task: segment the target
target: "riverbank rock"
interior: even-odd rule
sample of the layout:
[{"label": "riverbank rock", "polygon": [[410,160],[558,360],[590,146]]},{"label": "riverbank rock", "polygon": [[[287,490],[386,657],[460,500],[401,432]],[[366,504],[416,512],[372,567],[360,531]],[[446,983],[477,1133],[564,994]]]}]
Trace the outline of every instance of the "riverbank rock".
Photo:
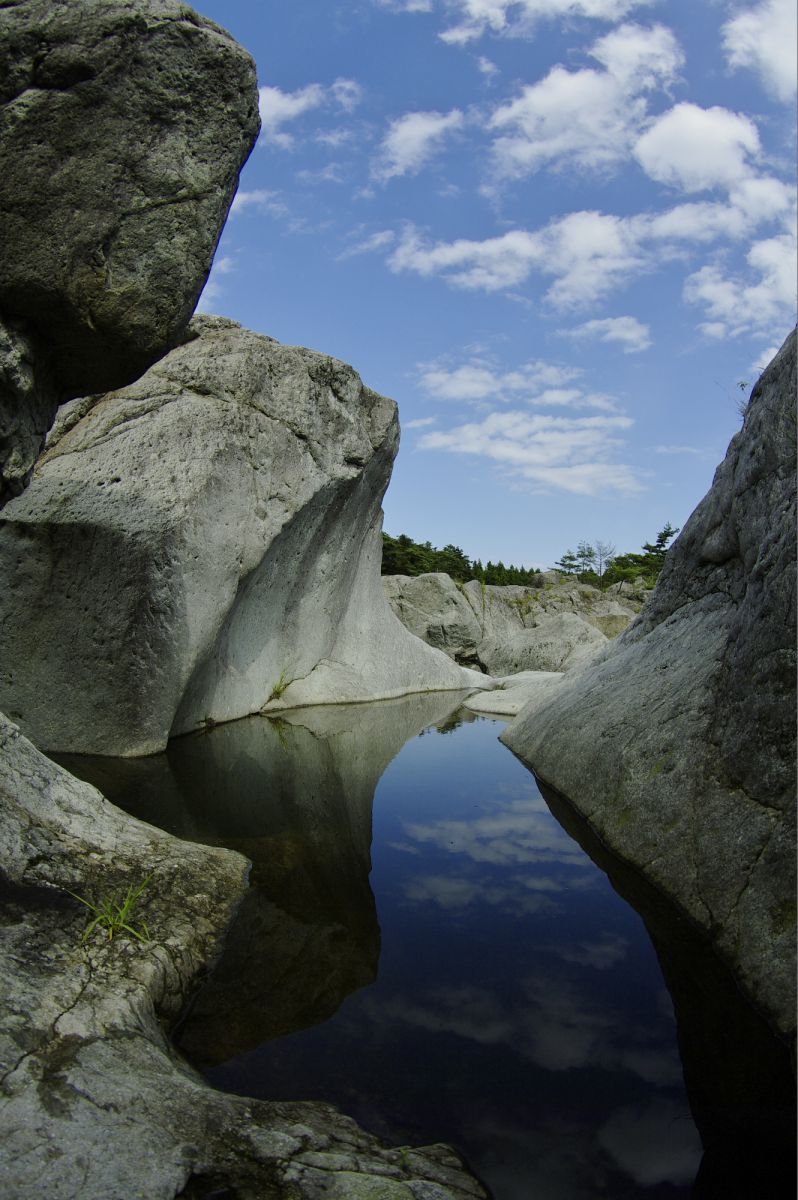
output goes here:
[{"label": "riverbank rock", "polygon": [[270,708],[383,698],[414,692],[486,686],[485,677],[463,669],[407,632],[391,611],[380,588],[381,504],[399,439],[395,404],[365,387],[350,366],[309,350],[287,347],[221,318],[197,317],[187,340],[126,389],[64,407],[28,491],[7,505],[0,520],[0,705],[42,749],[118,755],[150,754],[163,748],[169,736]]},{"label": "riverbank rock", "polygon": [[670,551],[656,590],[636,622],[592,661],[534,699],[503,734],[503,740],[545,781],[571,800],[611,850],[636,865],[706,931],[751,1000],[781,1034],[795,1033],[795,434],[796,353],[794,332],[754,388],[742,429],[733,440],[710,489]]},{"label": "riverbank rock", "polygon": [[556,671],[568,670],[584,661],[629,625],[642,607],[644,598],[630,587],[624,593],[605,593],[554,571],[541,573],[531,585],[485,586],[476,580],[457,585],[446,573],[429,573],[418,576],[383,576],[383,587],[394,612],[412,632],[462,664],[474,665],[495,676],[529,670]]},{"label": "riverbank rock", "polygon": [[[0,841],[3,869],[0,897],[0,977],[4,1000],[0,1024],[0,1143],[0,1193],[9,1200],[103,1200],[141,1196],[153,1200],[226,1193],[286,1200],[322,1200],[377,1196],[401,1200],[428,1195],[445,1200],[485,1200],[486,1194],[447,1146],[389,1149],[327,1104],[262,1102],[214,1091],[173,1051],[162,1024],[175,1018],[199,974],[214,957],[231,913],[246,887],[246,860],[232,851],[182,842],[123,814],[93,789],[43,757],[11,724],[0,717]],[[90,914],[65,888],[96,898],[121,893],[151,877],[130,922],[141,931],[146,921],[150,939],[93,937],[80,943]]]},{"label": "riverbank rock", "polygon": [[242,166],[256,140],[259,124],[255,68],[251,57],[220,28],[177,0],[21,0],[0,6],[0,207],[3,213],[0,261],[0,502],[23,489],[58,403],[68,398],[128,384],[181,338],[204,285]]}]

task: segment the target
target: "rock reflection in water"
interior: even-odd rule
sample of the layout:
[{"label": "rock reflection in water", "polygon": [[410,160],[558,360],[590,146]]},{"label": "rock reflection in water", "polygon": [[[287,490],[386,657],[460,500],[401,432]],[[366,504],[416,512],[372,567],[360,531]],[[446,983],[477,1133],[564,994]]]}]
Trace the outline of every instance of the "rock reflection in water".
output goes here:
[{"label": "rock reflection in water", "polygon": [[577,811],[557,791],[539,783],[540,790],[556,819],[606,873],[618,893],[641,915],[654,946],[674,1005],[678,1039],[690,1107],[704,1147],[704,1155],[691,1196],[695,1200],[794,1200],[796,1179],[795,1086],[789,1047],[777,1038],[741,996],[729,972],[707,944],[707,939],[635,870],[610,854]]},{"label": "rock reflection in water", "polygon": [[463,699],[461,693],[429,693],[371,705],[330,706],[288,711],[278,719],[251,717],[172,741],[164,754],[134,761],[63,755],[58,760],[133,815],[190,840],[224,845],[244,853],[252,862],[251,885],[228,935],[221,958],[179,1030],[178,1044],[200,1066],[225,1061],[269,1039],[314,1025],[329,1018],[351,992],[374,981],[381,943],[374,898],[369,883],[373,795],[380,776],[404,743],[434,722],[443,722]]}]

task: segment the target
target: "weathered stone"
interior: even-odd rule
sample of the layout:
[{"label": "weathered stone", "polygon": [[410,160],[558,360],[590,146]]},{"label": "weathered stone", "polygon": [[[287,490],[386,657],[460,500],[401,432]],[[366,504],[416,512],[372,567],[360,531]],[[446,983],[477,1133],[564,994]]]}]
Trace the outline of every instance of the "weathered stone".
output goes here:
[{"label": "weathered stone", "polygon": [[0,507],[11,497],[20,493],[28,483],[35,461],[41,449],[44,432],[51,423],[58,404],[58,392],[49,369],[47,354],[21,320],[0,320]]},{"label": "weathered stone", "polygon": [[778,1031],[793,1033],[795,1026],[795,336],[793,332],[754,389],[741,432],[735,436],[708,492],[670,551],[655,592],[634,624],[591,662],[530,703],[504,734],[502,739],[546,781],[574,803],[610,848],[636,865],[704,929],[737,976],[741,988]]},{"label": "weathered stone", "polygon": [[529,586],[486,586],[475,580],[459,586],[444,573],[430,573],[414,577],[384,576],[383,587],[394,612],[411,631],[459,662],[478,665],[494,675],[533,669],[548,671],[568,670],[593,654],[610,638],[621,632],[640,610],[643,601],[631,595],[623,601],[557,572],[543,572]]},{"label": "weathered stone", "polygon": [[[442,1200],[484,1200],[486,1194],[448,1147],[389,1149],[329,1105],[267,1103],[224,1094],[209,1088],[170,1046],[160,1022],[176,1016],[198,974],[214,956],[227,921],[245,887],[246,861],[232,851],[182,842],[123,814],[94,790],[45,758],[0,716],[0,850],[4,867],[0,895],[0,985],[4,999],[0,1028],[0,1193],[11,1200],[108,1200],[113,1197],[171,1200],[175,1195],[206,1196],[216,1191],[273,1200],[308,1200],[331,1195],[377,1194],[387,1178],[405,1187],[411,1196],[436,1195]],[[88,913],[64,888],[98,899],[138,883],[151,876],[133,923],[146,921],[151,939],[93,937],[80,945]],[[360,1192],[344,1190],[350,1179]]]},{"label": "weathered stone", "polygon": [[[59,400],[129,383],[181,338],[206,279],[242,165],[254,143],[259,126],[254,62],[224,31],[177,0],[20,0],[0,7],[0,315],[24,342],[24,382],[9,379],[8,357],[0,338],[0,483],[12,494],[24,483]],[[30,387],[30,344],[37,341],[47,348],[46,361],[34,372],[50,378],[49,390],[40,379],[25,416],[14,416]]]},{"label": "weathered stone", "polygon": [[457,661],[473,660],[477,645],[482,635],[480,623],[466,597],[447,573],[424,573],[418,577],[398,576],[383,576],[382,583],[392,609],[407,628],[430,645],[442,650]]},{"label": "weathered stone", "polygon": [[490,690],[479,691],[464,700],[464,706],[472,712],[497,716],[516,716],[530,701],[561,681],[563,677],[562,672],[550,672],[539,670],[517,672],[497,681],[499,686]]},{"label": "weathered stone", "polygon": [[548,671],[565,671],[591,656],[607,642],[607,637],[576,613],[562,612],[539,618],[534,626],[483,639],[478,648],[479,661],[490,674],[501,676],[529,670]]},{"label": "weathered stone", "polygon": [[0,520],[0,704],[39,746],[53,750],[120,755],[148,754],[163,748],[169,735],[270,708],[390,697],[411,692],[485,686],[485,676],[463,669],[407,632],[389,609],[380,585],[381,502],[398,442],[396,405],[366,388],[351,367],[313,351],[286,347],[221,318],[199,317],[192,325],[192,336],[127,389],[96,398],[74,425],[66,413],[24,494],[7,505]]}]

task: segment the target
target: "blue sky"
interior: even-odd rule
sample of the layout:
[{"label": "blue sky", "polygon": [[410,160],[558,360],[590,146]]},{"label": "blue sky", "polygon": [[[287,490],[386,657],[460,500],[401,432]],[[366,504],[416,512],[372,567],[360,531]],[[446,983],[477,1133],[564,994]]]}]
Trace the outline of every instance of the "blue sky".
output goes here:
[{"label": "blue sky", "polygon": [[620,551],[636,549],[668,521],[680,527],[706,491],[739,421],[740,382],[753,382],[795,322],[795,8],[793,0],[298,0],[203,0],[194,7],[228,29],[258,61],[263,131],[243,174],[201,306],[290,344],[302,344],[352,363],[368,385],[398,401],[403,440],[385,503],[387,532],[458,545],[471,557],[547,567],[581,539],[613,541]]}]

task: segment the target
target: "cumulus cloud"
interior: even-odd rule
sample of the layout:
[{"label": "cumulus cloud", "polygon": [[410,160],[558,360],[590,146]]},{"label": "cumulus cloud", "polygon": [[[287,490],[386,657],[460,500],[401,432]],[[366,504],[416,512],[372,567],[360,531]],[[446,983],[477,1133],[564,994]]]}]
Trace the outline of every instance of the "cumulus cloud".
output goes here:
[{"label": "cumulus cloud", "polygon": [[406,227],[398,245],[387,261],[393,272],[413,271],[423,276],[443,275],[452,286],[469,290],[497,291],[517,286],[525,281],[534,270],[557,277],[545,296],[556,307],[567,308],[598,299],[612,290],[620,281],[640,272],[645,264],[633,223],[614,216],[584,210],[556,219],[539,231],[515,230],[480,242],[466,239],[426,246],[413,226]]},{"label": "cumulus cloud", "polygon": [[294,137],[282,128],[309,112],[332,104],[350,113],[360,101],[362,90],[355,80],[339,78],[330,87],[317,83],[312,83],[293,92],[283,92],[279,87],[265,86],[259,87],[259,108],[262,126],[262,141],[289,150],[294,144]]},{"label": "cumulus cloud", "polygon": [[721,107],[703,108],[691,103],[680,103],[658,118],[636,143],[633,153],[644,170],[653,180],[690,192],[720,187],[731,188],[752,174],[751,159],[755,159],[761,152],[758,130],[750,118]]},{"label": "cumulus cloud", "polygon": [[593,319],[569,331],[563,331],[573,337],[595,339],[610,343],[619,343],[624,353],[636,353],[644,351],[652,344],[649,327],[630,315],[615,318]]},{"label": "cumulus cloud", "polygon": [[660,24],[649,29],[628,23],[596,42],[589,53],[601,63],[604,70],[586,69],[571,72],[558,64],[539,82],[524,87],[517,99],[497,109],[490,120],[490,128],[500,133],[493,146],[493,159],[501,174],[511,177],[532,173],[547,165],[603,169],[624,161],[640,131],[648,110],[644,92],[672,83],[684,59],[672,32]]},{"label": "cumulus cloud", "polygon": [[380,148],[377,159],[372,168],[372,177],[381,182],[386,182],[392,178],[409,174],[416,174],[441,149],[446,136],[462,128],[465,120],[463,113],[456,108],[448,113],[430,112],[410,112],[392,121]]},{"label": "cumulus cloud", "polygon": [[[386,262],[392,272],[412,272],[423,277],[442,277],[451,287],[488,293],[516,289],[534,275],[553,278],[543,300],[564,311],[594,302],[645,273],[657,270],[665,259],[681,257],[694,245],[726,239],[740,240],[754,235],[760,225],[776,221],[781,228],[791,229],[795,198],[794,190],[772,177],[745,178],[736,182],[723,202],[687,202],[658,213],[643,213],[625,217],[593,211],[572,212],[534,230],[516,229],[483,240],[459,239],[452,242],[429,243],[414,225],[406,225]],[[783,310],[784,290],[781,281],[777,293],[777,308]],[[637,334],[627,334],[628,346]]]},{"label": "cumulus cloud", "polygon": [[629,417],[619,414],[588,416],[559,416],[511,410],[491,413],[481,421],[465,423],[447,431],[432,432],[421,437],[418,445],[422,449],[477,456],[498,464],[515,476],[541,486],[583,495],[614,493],[630,495],[643,490],[638,473],[628,465],[612,461],[615,453],[625,443],[618,435],[631,427],[633,423]]},{"label": "cumulus cloud", "polygon": [[415,429],[428,427],[436,423],[436,417],[426,417],[424,418],[418,418],[401,423],[404,429]]},{"label": "cumulus cloud", "polygon": [[230,217],[248,210],[255,210],[275,216],[285,216],[288,212],[287,207],[277,192],[264,189],[255,189],[251,190],[239,190],[234,197],[230,211]]},{"label": "cumulus cloud", "polygon": [[481,408],[521,400],[534,407],[585,408],[615,413],[619,406],[609,397],[564,384],[572,383],[581,375],[581,370],[535,360],[512,370],[503,370],[488,360],[475,357],[467,362],[453,367],[450,363],[432,363],[421,367],[420,385],[428,394],[440,400],[471,403]]},{"label": "cumulus cloud", "polygon": [[488,32],[510,36],[531,36],[539,22],[546,20],[565,20],[579,17],[614,22],[621,20],[633,10],[648,4],[652,0],[450,0],[450,6],[459,16],[459,21],[441,34],[442,39],[450,44],[463,45]]},{"label": "cumulus cloud", "polygon": [[740,13],[722,27],[722,42],[730,67],[756,71],[764,89],[779,101],[790,102],[796,93],[796,74],[795,49],[798,36],[798,19],[794,0],[764,0],[759,4]]},{"label": "cumulus cloud", "polygon": [[709,319],[700,327],[707,336],[718,339],[737,336],[744,333],[769,334],[774,327],[794,322],[798,265],[795,234],[785,234],[754,242],[747,254],[748,274],[726,274],[721,266],[709,264],[687,277],[683,292],[684,298],[688,303],[702,304]]}]

